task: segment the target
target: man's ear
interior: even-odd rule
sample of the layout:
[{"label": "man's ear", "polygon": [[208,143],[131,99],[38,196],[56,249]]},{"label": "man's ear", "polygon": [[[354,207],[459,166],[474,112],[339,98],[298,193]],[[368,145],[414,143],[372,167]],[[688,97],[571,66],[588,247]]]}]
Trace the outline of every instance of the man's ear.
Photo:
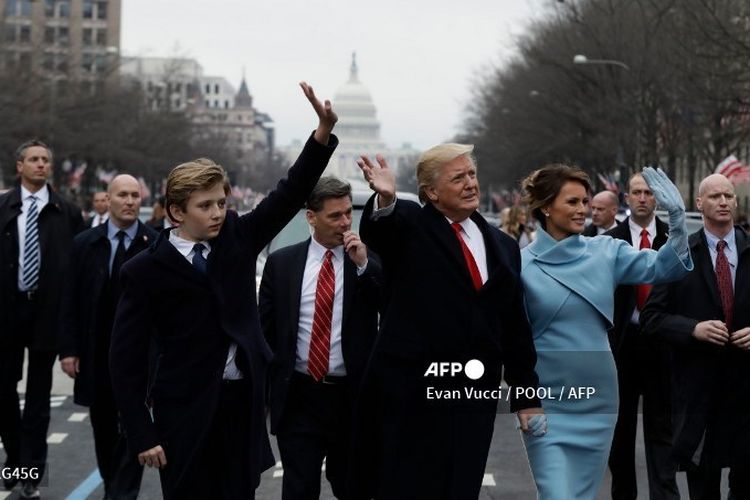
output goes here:
[{"label": "man's ear", "polygon": [[176,222],[181,223],[184,221],[185,214],[179,205],[175,204],[169,204],[167,210],[169,218]]},{"label": "man's ear", "polygon": [[316,216],[315,212],[309,209],[306,209],[305,216],[306,214],[306,219],[309,225],[313,227],[315,226],[316,220]]},{"label": "man's ear", "polygon": [[702,210],[702,200],[700,196],[699,196],[695,198],[696,203],[696,207],[699,212],[703,211]]},{"label": "man's ear", "polygon": [[438,196],[434,187],[432,186],[427,186],[424,191],[428,198],[431,202],[434,202],[438,200]]}]

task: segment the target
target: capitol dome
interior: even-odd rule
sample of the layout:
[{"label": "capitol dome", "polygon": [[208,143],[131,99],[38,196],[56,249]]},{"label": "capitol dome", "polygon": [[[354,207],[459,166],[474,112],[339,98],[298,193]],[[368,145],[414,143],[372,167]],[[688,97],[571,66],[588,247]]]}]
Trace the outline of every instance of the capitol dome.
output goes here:
[{"label": "capitol dome", "polygon": [[362,146],[382,145],[380,138],[380,124],[376,116],[376,109],[369,91],[366,86],[359,81],[356,54],[353,52],[349,80],[336,91],[333,100],[334,108],[339,116],[339,120],[336,126],[336,132],[342,144]]}]

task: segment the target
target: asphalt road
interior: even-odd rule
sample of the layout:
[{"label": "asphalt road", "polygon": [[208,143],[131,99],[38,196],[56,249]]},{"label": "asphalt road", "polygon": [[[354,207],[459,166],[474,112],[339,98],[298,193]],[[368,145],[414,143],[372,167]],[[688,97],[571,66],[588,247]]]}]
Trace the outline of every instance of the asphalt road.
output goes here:
[{"label": "asphalt road", "polygon": [[[97,474],[93,446],[93,441],[87,409],[74,404],[72,400],[72,382],[56,368],[52,400],[52,419],[48,436],[49,446],[49,471],[46,486],[41,488],[42,499],[100,499],[104,494]],[[514,416],[500,413],[496,420],[494,434],[480,499],[536,499],[534,486],[520,437],[514,427]],[[256,495],[258,499],[281,499],[281,478],[283,470],[278,462],[276,467],[264,473]],[[145,500],[154,500],[162,498],[157,474],[154,470],[146,469],[139,498]],[[642,429],[639,422],[639,443],[636,450],[639,487],[642,499],[647,496],[646,472],[641,433]],[[609,498],[609,476],[607,475],[599,495],[600,500]],[[18,488],[13,492],[0,491],[0,500],[14,500],[18,498]],[[687,499],[687,490],[684,474],[678,474],[678,481],[682,495]],[[333,498],[323,474],[322,499]],[[279,456],[272,438],[275,454]],[[23,389],[23,381],[19,387]]]}]

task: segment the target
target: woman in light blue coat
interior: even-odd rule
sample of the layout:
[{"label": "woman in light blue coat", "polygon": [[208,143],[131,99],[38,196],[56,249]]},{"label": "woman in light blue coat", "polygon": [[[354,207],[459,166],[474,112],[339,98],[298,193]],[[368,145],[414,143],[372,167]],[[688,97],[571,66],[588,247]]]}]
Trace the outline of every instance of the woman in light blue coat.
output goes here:
[{"label": "woman in light blue coat", "polygon": [[688,247],[682,196],[662,171],[646,168],[642,173],[660,205],[669,212],[670,239],[659,251],[635,249],[625,241],[605,236],[581,237],[588,209],[589,178],[582,170],[557,163],[535,171],[522,182],[532,214],[539,222],[536,240],[522,251],[522,278],[525,289],[527,310],[536,346],[539,388],[549,388],[549,395],[542,401],[547,423],[541,415],[523,438],[539,496],[543,500],[582,500],[595,499],[604,475],[618,412],[617,374],[606,331],[612,324],[614,289],[621,284],[660,283],[679,279],[693,268]]}]

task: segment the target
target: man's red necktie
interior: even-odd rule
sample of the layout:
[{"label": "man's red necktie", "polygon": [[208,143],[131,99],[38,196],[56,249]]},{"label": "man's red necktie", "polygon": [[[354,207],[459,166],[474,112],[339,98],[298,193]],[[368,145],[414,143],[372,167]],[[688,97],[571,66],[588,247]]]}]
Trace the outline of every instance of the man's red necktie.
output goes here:
[{"label": "man's red necktie", "polygon": [[[636,304],[639,311],[643,310],[652,286],[647,284],[636,285]],[[647,249],[651,247],[648,237],[648,232],[646,229],[642,229],[641,233],[641,237],[639,249]]]},{"label": "man's red necktie", "polygon": [[316,290],[314,313],[308,357],[308,372],[317,381],[321,380],[328,372],[333,309],[335,286],[335,275],[332,260],[333,252],[327,250],[319,272]]},{"label": "man's red necktie", "polygon": [[453,222],[451,225],[459,241],[466,263],[470,273],[475,290],[479,290],[483,285],[481,274],[474,258],[461,235],[462,228],[460,224]]},{"label": "man's red necktie", "polygon": [[734,296],[730,266],[728,260],[724,252],[727,244],[724,240],[719,240],[717,244],[717,255],[715,269],[716,276],[725,319],[725,323],[728,329],[731,329],[731,325],[733,313],[733,294]]}]

